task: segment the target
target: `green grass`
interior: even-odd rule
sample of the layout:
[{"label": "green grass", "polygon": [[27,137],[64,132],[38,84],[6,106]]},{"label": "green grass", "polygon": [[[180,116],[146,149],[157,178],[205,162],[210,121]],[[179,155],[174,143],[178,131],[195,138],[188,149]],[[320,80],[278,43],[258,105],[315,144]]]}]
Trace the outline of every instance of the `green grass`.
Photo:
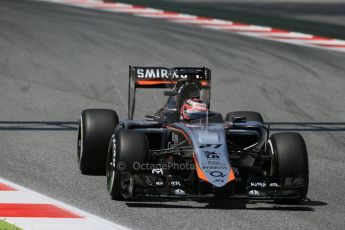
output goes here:
[{"label": "green grass", "polygon": [[0,219],[0,230],[22,230],[21,228],[17,227],[14,225],[8,223],[3,220]]}]

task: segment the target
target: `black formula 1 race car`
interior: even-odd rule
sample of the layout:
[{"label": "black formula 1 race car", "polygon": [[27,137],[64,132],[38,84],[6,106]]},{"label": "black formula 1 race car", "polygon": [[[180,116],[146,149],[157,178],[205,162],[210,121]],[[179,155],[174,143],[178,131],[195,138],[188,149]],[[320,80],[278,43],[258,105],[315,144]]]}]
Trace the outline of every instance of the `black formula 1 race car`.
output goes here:
[{"label": "black formula 1 race car", "polygon": [[[197,198],[219,197],[298,202],[306,198],[309,182],[308,156],[304,140],[299,133],[277,133],[270,135],[269,130],[260,113],[248,111],[229,112],[224,119],[221,114],[209,110],[210,102],[211,71],[207,68],[198,68],[182,67],[174,68],[152,67],[129,67],[128,119],[119,121],[116,111],[105,109],[87,109],[82,112],[79,120],[78,143],[78,163],[82,174],[106,173],[108,190],[111,198],[118,200],[146,197]],[[136,90],[142,88],[169,88],[163,93],[167,98],[166,104],[153,115],[148,115],[142,120],[133,120],[136,97]],[[196,100],[202,104],[201,113],[195,113],[186,118],[180,113],[192,111],[190,107],[183,107],[187,100]]]}]

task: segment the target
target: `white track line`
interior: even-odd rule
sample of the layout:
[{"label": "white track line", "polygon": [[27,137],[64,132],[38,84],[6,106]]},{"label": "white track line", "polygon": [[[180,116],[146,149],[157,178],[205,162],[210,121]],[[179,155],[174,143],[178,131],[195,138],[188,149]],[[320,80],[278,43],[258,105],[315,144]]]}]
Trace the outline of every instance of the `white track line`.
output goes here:
[{"label": "white track line", "polygon": [[24,192],[20,191],[0,191],[0,203],[4,204],[5,203],[13,203],[32,204],[38,204],[47,203],[47,201],[43,200],[40,198],[36,196],[33,196]]},{"label": "white track line", "polygon": [[115,227],[106,226],[95,221],[91,221],[87,219],[83,219],[59,218],[60,219],[54,218],[25,218],[9,217],[4,220],[9,223],[12,223],[24,230],[109,230],[120,229]]},{"label": "white track line", "polygon": [[[34,217],[20,217],[20,213],[14,217],[2,216],[0,215],[0,219],[4,219],[8,222],[13,224],[26,230],[76,230],[93,230],[97,229],[108,230],[128,230],[128,228],[106,220],[82,210],[62,202],[46,196],[26,188],[4,179],[0,178],[0,183],[7,185],[15,189],[17,191],[0,191],[0,205],[4,206],[14,204],[14,205],[39,204],[44,204],[53,205],[63,210],[77,215],[82,218],[56,218]],[[4,210],[0,210],[1,213]],[[111,199],[109,199],[110,203]]]}]

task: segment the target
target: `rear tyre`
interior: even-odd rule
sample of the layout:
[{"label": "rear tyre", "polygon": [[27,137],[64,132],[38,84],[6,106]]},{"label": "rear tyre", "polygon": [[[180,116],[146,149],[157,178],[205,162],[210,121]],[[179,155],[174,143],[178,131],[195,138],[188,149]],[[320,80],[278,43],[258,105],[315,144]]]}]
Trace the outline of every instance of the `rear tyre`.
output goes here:
[{"label": "rear tyre", "polygon": [[123,199],[121,192],[121,173],[138,173],[138,166],[147,162],[148,158],[149,146],[148,140],[146,134],[132,130],[120,130],[112,139],[109,148],[107,159],[106,169],[107,183],[107,188],[110,195],[112,199],[119,200]]},{"label": "rear tyre", "polygon": [[272,135],[269,142],[270,142],[271,149],[274,156],[271,169],[273,176],[282,177],[298,178],[299,179],[286,180],[285,183],[287,185],[292,185],[297,184],[302,186],[297,192],[300,198],[296,199],[280,199],[275,201],[279,203],[298,203],[303,200],[307,196],[309,184],[309,174],[308,157],[307,150],[305,142],[303,138],[300,134],[296,133],[278,133]]},{"label": "rear tyre", "polygon": [[234,118],[239,117],[246,117],[246,121],[256,121],[262,123],[264,123],[264,121],[261,114],[257,112],[249,111],[236,111],[234,112],[230,112],[226,115],[225,120],[225,121],[229,122],[233,121]]},{"label": "rear tyre", "polygon": [[112,110],[104,109],[89,109],[83,111],[80,117],[79,123],[78,134],[78,149],[77,153],[79,168],[82,174],[104,174],[105,170],[107,153],[109,141],[118,123],[118,117],[116,112]]}]

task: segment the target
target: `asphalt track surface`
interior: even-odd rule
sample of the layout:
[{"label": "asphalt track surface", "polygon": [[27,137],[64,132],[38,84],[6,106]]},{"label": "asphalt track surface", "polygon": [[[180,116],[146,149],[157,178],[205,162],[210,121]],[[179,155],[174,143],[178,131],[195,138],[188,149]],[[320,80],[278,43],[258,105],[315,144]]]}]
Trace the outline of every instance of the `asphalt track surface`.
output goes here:
[{"label": "asphalt track surface", "polygon": [[[296,0],[292,1],[286,0],[265,0],[261,1],[249,0],[217,0],[213,1],[207,0],[178,0],[174,1],[170,0],[122,0],[120,1],[136,5],[143,5],[155,8],[163,9],[169,11],[181,12],[196,15],[224,19],[246,23],[272,27],[282,29],[307,33],[334,38],[345,39],[345,0],[319,0],[315,1],[311,0]],[[106,0],[115,2],[117,0]]]},{"label": "asphalt track surface", "polygon": [[[7,179],[120,224],[137,229],[342,229],[345,225],[345,178],[344,174],[345,124],[345,57],[344,53],[278,43],[193,27],[178,25],[154,19],[145,19],[128,15],[99,12],[41,2],[0,0],[0,165],[0,177]],[[254,110],[262,113],[266,121],[271,122],[274,131],[300,131],[306,140],[309,152],[310,176],[309,202],[293,206],[251,203],[229,200],[211,202],[185,201],[140,201],[122,202],[112,201],[107,194],[105,177],[101,176],[85,176],[80,174],[77,167],[76,150],[76,122],[81,110],[87,108],[112,108],[118,111],[120,117],[126,117],[128,65],[178,66],[185,65],[207,66],[213,70],[213,88],[212,97],[213,109],[223,113],[236,110]],[[137,107],[137,117],[153,112],[163,100],[161,94],[150,91],[143,91]]]}]

